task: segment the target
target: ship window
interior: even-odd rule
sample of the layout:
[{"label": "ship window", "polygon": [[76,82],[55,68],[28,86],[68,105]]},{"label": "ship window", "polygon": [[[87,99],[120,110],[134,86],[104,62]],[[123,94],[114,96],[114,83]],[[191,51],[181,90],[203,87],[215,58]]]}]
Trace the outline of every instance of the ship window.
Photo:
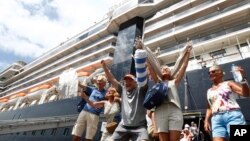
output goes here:
[{"label": "ship window", "polygon": [[70,129],[69,128],[65,128],[63,134],[64,136],[68,136],[69,135],[69,131]]},{"label": "ship window", "polygon": [[114,57],[114,53],[110,52],[109,55],[110,57]]},{"label": "ship window", "polygon": [[116,46],[116,42],[112,42],[111,44],[112,46]]},{"label": "ship window", "polygon": [[175,62],[166,64],[167,66],[171,66],[170,67],[175,65]]},{"label": "ship window", "polygon": [[32,131],[32,132],[33,137],[36,133],[36,131]]},{"label": "ship window", "polygon": [[5,77],[1,77],[0,80],[1,81],[3,81],[7,79]]},{"label": "ship window", "polygon": [[[244,43],[240,45],[239,49],[241,53],[243,58],[245,58],[250,57],[250,46],[249,48],[247,43]],[[238,48],[238,45],[237,46]]]},{"label": "ship window", "polygon": [[196,59],[197,60],[201,60],[199,59],[201,58],[199,54],[198,56],[192,57],[188,60],[190,61]]},{"label": "ship window", "polygon": [[46,131],[47,130],[41,130],[41,135],[45,135]]},{"label": "ship window", "polygon": [[56,128],[52,129],[51,134],[51,135],[55,136],[56,134],[57,129]]},{"label": "ship window", "polygon": [[226,53],[225,49],[220,49],[222,50],[213,51],[215,52],[210,52],[210,56],[213,58],[217,58],[224,57],[225,52]]}]

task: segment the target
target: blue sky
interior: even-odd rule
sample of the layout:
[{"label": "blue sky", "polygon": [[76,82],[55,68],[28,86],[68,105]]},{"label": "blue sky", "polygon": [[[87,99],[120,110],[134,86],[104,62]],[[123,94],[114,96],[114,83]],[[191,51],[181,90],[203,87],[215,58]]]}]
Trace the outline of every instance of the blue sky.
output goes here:
[{"label": "blue sky", "polygon": [[1,10],[0,15],[0,72],[2,71],[12,64],[17,61],[24,61],[28,63],[54,47],[65,41],[69,38],[79,33],[85,29],[91,26],[96,22],[98,22],[106,16],[106,14],[111,7],[123,0],[0,0],[0,7]]}]

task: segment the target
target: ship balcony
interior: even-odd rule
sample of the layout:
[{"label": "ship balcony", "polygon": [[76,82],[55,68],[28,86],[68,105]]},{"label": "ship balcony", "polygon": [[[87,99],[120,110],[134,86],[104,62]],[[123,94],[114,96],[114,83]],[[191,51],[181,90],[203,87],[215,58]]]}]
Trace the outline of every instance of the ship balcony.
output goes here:
[{"label": "ship balcony", "polygon": [[[219,0],[221,1],[217,1],[211,2],[213,1],[207,1],[195,7],[187,7],[185,8],[186,10],[182,12],[175,15],[171,16],[167,18],[164,18],[165,14],[167,16],[169,15],[169,11],[157,15],[162,15],[155,18],[153,16],[153,18],[146,21],[145,35],[146,34],[150,34],[150,33],[155,31],[163,28],[167,28],[167,26],[172,26],[172,24],[179,21],[184,19],[189,18],[192,16],[199,14],[203,12],[211,11],[211,9],[215,9],[213,10],[217,11],[216,7],[220,4],[224,2],[226,0]],[[187,1],[184,1],[180,2],[181,6],[185,6],[188,4],[192,5],[192,2]],[[175,5],[176,9],[181,8],[180,5]],[[170,15],[171,14],[176,12],[175,11],[171,11]],[[172,9],[174,8],[169,8]],[[179,4],[178,2],[177,4]]]},{"label": "ship balcony", "polygon": [[100,22],[82,32],[78,34],[64,42],[63,42],[58,46],[49,51],[45,54],[41,56],[34,61],[28,64],[25,68],[25,70],[36,67],[37,66],[43,62],[49,60],[51,60],[51,58],[55,57],[70,49],[75,48],[79,48],[83,46],[84,45],[90,44],[99,39],[101,38],[99,37],[105,37],[106,34],[101,33],[103,30],[107,25],[107,20],[104,20]]},{"label": "ship balcony", "polygon": [[[198,23],[197,17],[201,20],[207,19],[213,17],[231,10],[234,9],[238,8],[244,5],[250,3],[247,1],[237,1],[239,0],[231,1],[225,1],[221,0],[223,1],[214,1],[216,2],[207,1],[195,7],[195,3],[191,3],[189,4],[193,6],[185,7],[181,8],[182,11],[171,11],[171,13],[165,12],[159,12],[155,15],[161,15],[156,17],[158,18],[153,17],[149,19],[145,22],[145,32],[146,36],[149,36],[155,33],[160,31],[174,28],[177,26],[187,23],[191,21],[195,21],[195,19]],[[178,5],[174,7],[178,7],[180,5]],[[183,0],[182,2],[179,3],[183,3]],[[167,10],[169,9],[168,7]]]},{"label": "ship balcony", "polygon": [[[220,49],[229,47],[233,45],[238,45],[242,43],[248,42],[250,33],[250,29],[249,24],[245,23],[247,24],[240,25],[229,29],[224,31],[222,31],[199,38],[192,40],[193,42],[193,49],[196,55],[204,54],[204,52],[214,51]],[[182,50],[186,43],[182,43],[177,45],[172,45],[175,47],[169,47],[164,49],[160,51],[161,53],[158,57],[159,60],[164,64],[174,62],[177,58],[179,54],[180,50]]]},{"label": "ship balcony", "polygon": [[[244,3],[245,5],[236,8],[230,7],[234,9],[232,10],[228,10],[228,9],[223,12],[217,13],[219,12],[212,13],[208,15],[191,21],[182,25],[174,27],[173,28],[168,30],[164,30],[162,29],[161,31],[157,32],[150,36],[146,34],[145,35],[145,44],[149,47],[155,47],[160,46],[170,38],[174,38],[175,41],[178,42],[181,40],[186,40],[187,37],[191,38],[191,37],[196,35],[203,30],[208,30],[209,32],[209,28],[211,28],[215,27],[215,26],[221,30],[224,28],[227,28],[227,26],[233,26],[227,24],[240,24],[241,21],[242,22],[248,22],[249,17],[249,13],[250,3],[246,4]],[[183,36],[181,35],[186,34],[185,38],[183,38],[179,39],[178,36]],[[239,23],[230,23],[235,21],[239,22]],[[222,26],[225,25],[225,27]]]},{"label": "ship balcony", "polygon": [[[110,46],[110,44],[111,44],[116,41],[116,37],[113,35],[109,35],[104,38],[100,39],[96,41],[90,45],[86,47],[81,48],[78,50],[72,53],[69,53],[72,51],[65,52],[55,57],[50,61],[46,61],[42,60],[40,62],[42,66],[38,68],[39,67],[36,67],[28,69],[26,68],[23,72],[16,76],[10,79],[9,78],[7,82],[6,80],[6,84],[11,84],[9,83],[15,84],[19,83],[21,80],[23,83],[23,79],[27,78],[28,77],[49,69],[64,63],[77,56],[82,55],[88,55],[94,52],[94,50],[99,49],[101,49]],[[32,72],[32,73],[29,72],[33,71]],[[49,65],[46,64],[51,64]]]},{"label": "ship balcony", "polygon": [[[36,85],[42,84],[49,81],[53,80],[56,78],[58,78],[61,73],[65,70],[71,68],[77,69],[77,70],[81,68],[83,70],[88,72],[92,72],[101,67],[100,62],[102,60],[106,60],[108,64],[111,62],[112,62],[113,57],[110,56],[110,52],[115,49],[112,47],[107,49],[107,48],[100,50],[96,51],[95,53],[90,55],[86,55],[85,57],[77,58],[71,62],[66,63],[62,66],[55,67],[54,69],[47,72],[43,72],[43,74],[36,76],[35,76],[31,79],[24,82],[18,85],[13,85],[7,90],[1,93],[0,94],[0,95],[4,96],[3,95],[14,93],[20,91],[24,91],[35,86]],[[100,54],[98,55],[99,52],[105,52],[106,50],[106,54]]]},{"label": "ship balcony", "polygon": [[0,74],[0,81],[6,82],[5,81],[5,79],[8,78],[8,79],[12,77],[22,71],[24,66],[27,64],[21,61],[19,61],[13,64],[8,68]]},{"label": "ship balcony", "polygon": [[[69,55],[62,58],[55,62],[44,67],[43,68],[36,71],[11,84],[12,85],[17,85],[27,81],[31,79],[36,76],[43,74],[45,73],[43,72],[47,72],[56,68],[57,67],[63,66],[65,63],[66,62],[74,61],[78,59],[79,58],[83,58],[81,57],[86,56],[85,58],[87,61],[89,57],[93,55],[96,56],[98,55],[96,51],[97,49],[97,48],[86,48],[84,49],[79,51],[74,53],[74,54]],[[98,50],[103,50],[103,52],[99,51],[98,53],[100,54],[104,54],[108,52],[112,52],[114,48],[111,44],[110,44],[103,46],[99,47]]]},{"label": "ship balcony", "polygon": [[182,9],[189,5],[198,5],[193,3],[195,3],[199,2],[199,3],[203,1],[191,0],[187,0],[185,1],[180,1],[172,5],[168,6],[165,9],[161,10],[154,15],[154,16],[149,19],[145,21],[145,26],[147,27],[155,23],[155,22],[159,22],[160,21],[166,17],[170,17],[174,14],[172,13],[180,13]]}]

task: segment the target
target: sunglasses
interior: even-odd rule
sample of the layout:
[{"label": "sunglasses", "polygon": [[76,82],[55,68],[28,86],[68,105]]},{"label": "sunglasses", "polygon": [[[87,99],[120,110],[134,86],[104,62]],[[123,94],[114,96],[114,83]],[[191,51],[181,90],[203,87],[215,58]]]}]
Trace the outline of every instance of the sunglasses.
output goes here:
[{"label": "sunglasses", "polygon": [[208,72],[209,75],[212,74],[216,73],[221,70],[213,70]]}]

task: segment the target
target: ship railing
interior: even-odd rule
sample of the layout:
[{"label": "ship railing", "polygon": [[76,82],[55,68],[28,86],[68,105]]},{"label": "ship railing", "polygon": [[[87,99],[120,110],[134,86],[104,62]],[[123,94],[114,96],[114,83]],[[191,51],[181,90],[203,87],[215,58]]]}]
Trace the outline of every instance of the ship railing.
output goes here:
[{"label": "ship railing", "polygon": [[76,115],[71,115],[57,116],[47,117],[31,118],[22,119],[6,120],[0,120],[0,126],[2,126],[6,125],[19,123],[23,124],[27,123],[31,123],[43,121],[58,121],[63,119],[63,120],[67,119],[65,120],[70,119],[76,119],[78,116],[78,114],[74,114]]},{"label": "ship railing", "polygon": [[52,128],[56,128],[68,126],[73,126],[76,120],[78,115],[66,115],[64,116],[51,117],[35,118],[22,119],[14,120],[0,120],[0,134],[4,134],[20,132],[27,131],[39,130]]},{"label": "ship railing", "polygon": [[[14,77],[10,79],[7,80],[6,83],[10,83],[13,85],[17,85],[23,82],[27,81],[27,77],[28,77],[37,73],[40,72],[44,73],[45,70],[50,68],[54,68],[56,66],[60,66],[57,64],[64,64],[67,59],[73,58],[78,55],[79,56],[88,55],[94,51],[91,52],[92,48],[96,47],[97,46],[101,49],[106,47],[109,45],[100,46],[99,45],[99,44],[103,44],[107,41],[111,41],[114,37],[114,35],[108,35],[103,38],[96,41],[87,46],[87,47],[79,49],[79,50],[73,53],[59,59],[54,62],[53,62],[49,65],[40,69],[38,69],[32,73],[29,73],[29,74],[26,72],[22,73],[16,77]],[[18,77],[19,77],[18,81],[16,81]],[[83,54],[83,55],[80,54],[84,53]],[[112,44],[108,44],[110,45]],[[11,82],[13,82],[12,84]],[[89,51],[90,49],[90,52]],[[23,77],[20,77],[21,76]]]},{"label": "ship railing", "polygon": [[[27,70],[42,62],[47,60],[52,57],[56,54],[58,54],[58,52],[62,52],[66,50],[67,49],[71,48],[71,44],[72,45],[80,41],[81,40],[85,39],[89,36],[98,32],[99,32],[99,30],[95,30],[95,28],[99,28],[98,29],[105,27],[107,23],[107,19],[105,19],[97,23],[93,26],[74,36],[66,41],[62,43],[58,46],[48,51],[47,52],[47,53],[42,55],[39,57],[34,61],[30,63],[25,66],[25,70]],[[82,36],[87,34],[87,36],[83,38]]]},{"label": "ship railing", "polygon": [[[193,25],[200,23],[198,22],[202,22],[206,23],[205,20],[211,20],[210,18],[221,16],[219,15],[224,16],[222,15],[228,12],[228,10],[225,11],[216,11],[212,13],[205,16],[203,16],[195,20],[191,21],[187,23],[168,30],[163,31],[156,34],[147,38],[145,38],[145,42],[147,42],[156,38],[157,38],[162,35],[166,35],[172,32],[177,32],[179,28],[180,29],[189,28],[189,26],[195,26]],[[238,5],[237,6],[236,8],[234,7],[230,8],[230,10],[235,10],[235,9],[239,8],[239,6],[247,4],[245,3],[247,2],[243,2]],[[158,25],[158,22],[156,26],[155,24],[154,27],[159,27],[159,24],[163,25],[164,24],[160,22]],[[176,18],[179,16],[174,17]],[[146,45],[148,44],[146,43],[145,43]]]},{"label": "ship railing", "polygon": [[158,13],[154,16],[148,20],[144,22],[146,22],[146,24],[147,28],[151,26],[147,26],[148,25],[150,25],[150,23],[155,23],[153,22],[157,21],[163,17],[161,16],[168,15],[166,14],[173,15],[170,13],[175,13],[173,12],[181,8],[190,4],[193,4],[191,3],[195,1],[182,1],[178,2],[160,11],[158,11]]},{"label": "ship railing", "polygon": [[[77,58],[76,60],[65,64],[64,66],[56,67],[56,69],[54,69],[48,72],[41,75],[35,77],[23,83],[12,87],[8,90],[7,90],[0,94],[6,93],[10,93],[15,91],[16,90],[23,88],[25,88],[27,84],[30,86],[37,83],[36,79],[37,80],[42,79],[44,80],[49,79],[57,76],[62,73],[60,72],[63,70],[65,70],[65,68],[71,68],[69,67],[75,68],[83,66],[88,66],[89,63],[94,62],[98,60],[100,60],[106,57],[110,57],[110,55],[108,54],[105,55],[97,57],[93,56],[87,61],[85,60],[88,56],[87,57]],[[98,52],[102,52],[102,50],[98,50],[100,51],[94,53],[98,54]],[[105,49],[106,48],[102,49],[105,50]],[[79,63],[76,63],[77,62]],[[23,86],[20,86],[21,85]]]},{"label": "ship railing", "polygon": [[[205,42],[206,41],[220,37],[224,36],[228,34],[233,33],[240,30],[245,30],[243,29],[249,28],[249,24],[247,23],[242,23],[244,24],[237,25],[231,28],[225,29],[224,29],[221,31],[216,32],[212,34],[197,38],[198,39],[192,38],[192,39],[194,46],[197,43]],[[181,43],[173,47],[169,47],[165,49],[161,50],[161,54],[177,50],[178,49],[184,47],[184,44],[186,43]]]},{"label": "ship railing", "polygon": [[[37,70],[37,71],[25,76],[24,78],[20,79],[17,81],[11,84],[14,85],[18,85],[27,81],[35,77],[34,76],[34,75],[38,75],[37,76],[45,73],[51,71],[52,67],[54,69],[56,69],[60,67],[65,64],[65,60],[70,58],[71,56],[73,59],[69,60],[72,62],[78,59],[88,55],[93,54],[97,51],[91,48],[90,49],[89,48],[87,52],[83,51],[86,49],[82,49],[73,54],[72,55],[63,57],[49,65],[41,69]],[[102,46],[97,49],[100,50],[101,50],[110,46],[111,46],[111,44],[107,44],[107,45]],[[78,54],[78,58],[77,56]],[[73,57],[74,55],[74,58]],[[59,64],[61,65],[58,65]]]},{"label": "ship railing", "polygon": [[[52,128],[58,128],[62,127],[73,126],[79,114],[75,114],[73,115],[67,115],[48,117],[30,118],[24,119],[6,120],[0,120],[0,134],[4,134],[21,132],[28,131],[40,130]],[[102,116],[101,115],[99,123],[105,120],[106,119]]]},{"label": "ship railing", "polygon": [[[157,28],[168,25],[183,19],[195,14],[196,14],[201,11],[215,6],[219,4],[224,1],[218,1],[214,2],[208,1],[200,5],[187,10],[181,13],[177,14],[165,19],[158,22],[154,24],[147,26],[146,29],[145,33],[147,33],[153,30],[155,30],[155,28]],[[214,12],[214,13],[202,17],[203,20],[203,18],[205,19],[218,15],[217,11]],[[205,17],[207,18],[204,18]]]},{"label": "ship railing", "polygon": [[[159,28],[159,27],[168,25],[187,17],[191,15],[195,14],[200,11],[205,9],[205,7],[209,8],[209,4],[213,3],[210,1],[208,1],[196,7],[194,7],[183,12],[172,16],[163,20],[159,21],[158,22],[151,25],[146,26],[145,31],[145,33],[147,33],[153,30],[155,30],[155,28]],[[166,13],[162,14],[163,15]]]}]

